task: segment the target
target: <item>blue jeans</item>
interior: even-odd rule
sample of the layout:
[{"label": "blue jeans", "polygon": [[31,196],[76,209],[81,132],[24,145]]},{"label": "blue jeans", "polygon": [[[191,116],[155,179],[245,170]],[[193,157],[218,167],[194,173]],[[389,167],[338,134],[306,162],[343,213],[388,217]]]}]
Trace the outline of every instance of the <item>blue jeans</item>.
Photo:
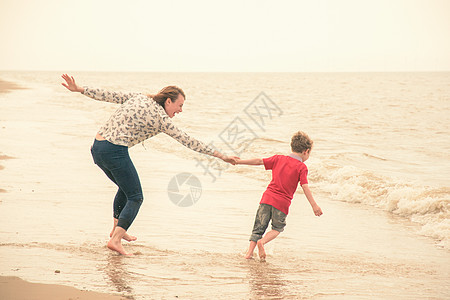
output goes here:
[{"label": "blue jeans", "polygon": [[130,227],[136,216],[143,201],[143,194],[139,178],[136,170],[132,162],[128,152],[128,147],[113,144],[106,140],[102,141],[95,140],[91,150],[94,161],[107,176],[111,180],[119,187],[114,199],[113,212],[113,217],[119,220],[117,225],[126,230]]}]

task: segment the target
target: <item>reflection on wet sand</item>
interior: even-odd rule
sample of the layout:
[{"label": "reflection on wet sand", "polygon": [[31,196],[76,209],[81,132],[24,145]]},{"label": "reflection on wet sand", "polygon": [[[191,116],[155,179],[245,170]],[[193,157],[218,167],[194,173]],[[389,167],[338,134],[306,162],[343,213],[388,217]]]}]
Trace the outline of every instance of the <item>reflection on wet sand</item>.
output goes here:
[{"label": "reflection on wet sand", "polygon": [[257,260],[248,260],[249,279],[250,291],[252,299],[285,299],[286,295],[286,281],[282,277],[282,269],[267,262],[261,262]]},{"label": "reflection on wet sand", "polygon": [[110,254],[107,259],[107,263],[104,267],[102,271],[106,274],[109,280],[115,288],[117,292],[121,293],[125,297],[129,299],[134,300],[134,292],[133,288],[129,284],[132,280],[131,275],[128,271],[126,262],[124,260],[130,259],[129,257],[112,254]]}]

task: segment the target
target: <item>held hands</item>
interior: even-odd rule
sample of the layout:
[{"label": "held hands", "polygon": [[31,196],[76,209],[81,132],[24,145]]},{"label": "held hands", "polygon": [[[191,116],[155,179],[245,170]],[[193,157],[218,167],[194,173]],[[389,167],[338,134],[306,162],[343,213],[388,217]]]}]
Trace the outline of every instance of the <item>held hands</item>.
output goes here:
[{"label": "held hands", "polygon": [[217,151],[214,151],[213,156],[223,160],[224,161],[233,165],[235,165],[239,159],[239,157],[234,156],[230,156],[224,155]]},{"label": "held hands", "polygon": [[237,161],[241,158],[234,156],[224,156],[223,155],[222,160],[233,165],[236,165]]},{"label": "held hands", "polygon": [[62,83],[62,85],[72,92],[78,92],[83,93],[84,91],[84,89],[83,88],[78,86],[75,82],[75,80],[73,77],[66,74],[64,74],[61,76],[66,82],[67,83]]}]

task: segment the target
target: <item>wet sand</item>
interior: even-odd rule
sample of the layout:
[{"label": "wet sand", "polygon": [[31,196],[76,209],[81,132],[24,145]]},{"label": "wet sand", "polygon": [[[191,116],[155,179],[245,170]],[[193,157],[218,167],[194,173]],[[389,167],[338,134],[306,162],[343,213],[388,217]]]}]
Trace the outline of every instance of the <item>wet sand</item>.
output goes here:
[{"label": "wet sand", "polygon": [[127,300],[124,297],[116,296],[94,292],[75,289],[76,288],[60,285],[48,284],[32,283],[25,281],[17,277],[5,276],[0,276],[0,299],[7,300],[67,300],[71,299],[86,300]]},{"label": "wet sand", "polygon": [[[0,155],[0,161],[5,160],[11,159],[14,158],[6,155],[5,155]],[[4,188],[3,190],[0,186],[0,193],[5,193],[6,191]],[[0,171],[4,169],[4,166],[2,165],[0,165]]]},{"label": "wet sand", "polygon": [[[450,297],[448,252],[435,246],[433,240],[416,234],[416,225],[375,208],[332,200],[312,183],[311,187],[325,215],[315,218],[302,193],[296,193],[285,232],[266,248],[268,256],[267,263],[243,259],[259,199],[267,183],[247,176],[250,169],[259,175],[264,170],[241,167],[237,173],[226,173],[214,184],[197,168],[191,152],[165,136],[156,137],[144,147],[133,147],[130,152],[143,184],[145,200],[130,233],[138,237],[138,242],[126,244],[126,250],[135,254],[132,258],[117,256],[105,247],[111,227],[111,202],[116,189],[93,163],[89,151],[96,130],[110,112],[99,113],[99,104],[68,94],[47,95],[45,89],[40,97],[31,90],[23,90],[7,101],[3,111],[5,121],[0,140],[5,141],[0,150],[2,157],[15,158],[2,160],[0,187],[7,191],[0,195],[0,220],[3,225],[0,231],[0,275],[17,277],[46,285],[40,286],[50,292],[52,288],[69,286],[80,289],[124,296],[130,299],[355,299],[445,299]],[[183,171],[196,173],[202,182],[202,198],[193,207],[185,208],[174,206],[167,197],[167,184],[174,175]],[[16,284],[20,279],[6,279],[5,287],[28,291]],[[177,151],[159,150],[166,143]],[[104,106],[110,111],[115,106]],[[313,157],[311,170],[315,170]]]},{"label": "wet sand", "polygon": [[[0,79],[0,94],[3,93],[7,93],[13,90],[18,89],[22,89],[22,88],[14,83],[6,81]],[[6,155],[0,155],[0,160],[3,160],[10,159],[13,158]],[[6,192],[6,190],[0,187],[0,193],[2,193]],[[0,170],[4,169],[4,165],[0,165]]]},{"label": "wet sand", "polygon": [[[0,79],[0,94],[7,93],[13,90],[19,89],[23,89],[23,88],[16,84],[11,82],[5,81]],[[6,155],[0,155],[0,161],[3,160],[10,159],[13,158]],[[0,186],[0,193],[5,193],[6,191],[4,188],[3,190]],[[0,165],[0,171],[5,168],[3,165]]]},{"label": "wet sand", "polygon": [[7,93],[13,90],[21,89],[25,89],[24,88],[14,83],[6,81],[0,79],[0,93]]},{"label": "wet sand", "polygon": [[[61,285],[49,284],[33,283],[25,281],[18,277],[8,276],[0,276],[0,299],[7,300],[61,300],[68,299],[91,300],[123,300],[127,298],[90,291],[80,290],[72,287]],[[5,93],[24,88],[12,82],[4,81],[0,79],[0,94]],[[2,154],[0,154],[0,161],[14,159],[14,157]],[[7,191],[0,187],[0,193],[6,193]],[[4,166],[0,164],[0,171],[3,171]],[[61,272],[55,270],[56,273]]]}]

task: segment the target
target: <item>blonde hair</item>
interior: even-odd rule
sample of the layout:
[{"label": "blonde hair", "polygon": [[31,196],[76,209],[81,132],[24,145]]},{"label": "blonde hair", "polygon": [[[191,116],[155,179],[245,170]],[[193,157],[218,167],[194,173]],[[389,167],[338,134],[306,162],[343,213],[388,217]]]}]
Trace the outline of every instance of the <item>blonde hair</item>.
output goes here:
[{"label": "blonde hair", "polygon": [[299,131],[293,135],[291,139],[291,149],[293,152],[300,153],[305,152],[303,151],[308,150],[312,149],[313,143],[313,142],[306,133],[302,132],[303,131]]},{"label": "blonde hair", "polygon": [[169,86],[165,87],[155,95],[149,94],[146,95],[151,98],[163,107],[165,107],[165,101],[169,98],[170,98],[172,102],[175,102],[180,94],[186,99],[185,94],[182,89],[176,86]]}]

